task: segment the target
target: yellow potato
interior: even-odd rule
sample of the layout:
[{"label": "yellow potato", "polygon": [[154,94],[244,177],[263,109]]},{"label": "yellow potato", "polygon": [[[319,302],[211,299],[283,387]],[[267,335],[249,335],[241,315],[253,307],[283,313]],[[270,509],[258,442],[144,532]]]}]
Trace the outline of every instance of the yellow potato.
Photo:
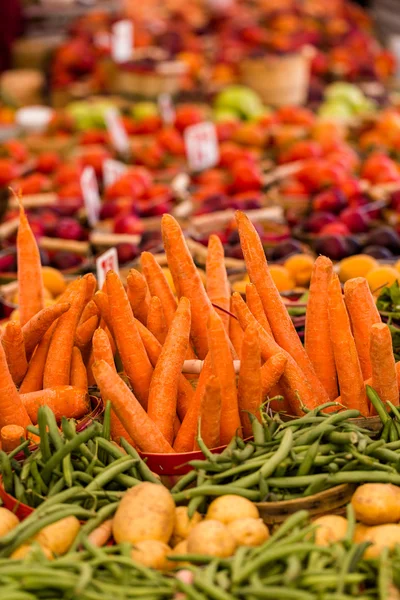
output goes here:
[{"label": "yellow potato", "polygon": [[219,521],[213,520],[205,520],[198,524],[191,531],[187,540],[187,548],[189,553],[208,555],[222,558],[232,556],[236,548],[235,540],[232,534],[227,527]]},{"label": "yellow potato", "polygon": [[264,543],[269,537],[269,531],[267,527],[261,519],[247,518],[236,520],[228,524],[227,527],[232,534],[236,542],[237,546],[258,546]]},{"label": "yellow potato", "polygon": [[134,544],[134,547],[131,552],[131,557],[134,561],[151,568],[163,571],[168,570],[174,567],[175,563],[166,559],[168,555],[172,554],[171,548],[166,544],[157,540],[143,540]]},{"label": "yellow potato", "polygon": [[386,547],[392,550],[396,545],[400,544],[400,525],[394,524],[387,524],[383,525],[379,525],[368,528],[362,540],[363,541],[368,541],[373,544],[367,548],[363,556],[368,559],[379,557],[383,549]]},{"label": "yellow potato", "polygon": [[345,518],[338,515],[325,515],[314,520],[313,524],[317,526],[315,534],[315,541],[317,545],[323,546],[327,546],[344,538],[346,534],[348,526],[348,522]]},{"label": "yellow potato", "polygon": [[15,514],[9,510],[3,507],[0,507],[0,538],[8,533],[18,525],[19,521]]},{"label": "yellow potato", "polygon": [[367,526],[361,523],[357,523],[355,527],[354,535],[353,537],[353,541],[358,544],[365,540],[365,536],[370,528],[370,527]]},{"label": "yellow potato", "polygon": [[193,527],[202,520],[201,514],[196,511],[191,519],[189,519],[187,507],[182,506],[176,507],[175,514],[175,519],[174,528],[171,540],[172,547],[173,546],[177,545],[180,541],[185,540],[188,536]]},{"label": "yellow potato", "polygon": [[368,483],[358,487],[353,496],[351,502],[355,512],[356,519],[367,525],[377,525],[390,523],[394,523],[400,521],[400,488],[391,484],[372,483]]},{"label": "yellow potato", "polygon": [[249,518],[258,519],[260,515],[256,506],[249,500],[240,496],[228,494],[217,498],[211,502],[206,515],[206,519],[210,519],[219,521],[222,523],[227,524],[238,519]]},{"label": "yellow potato", "polygon": [[[188,554],[188,546],[186,538],[185,540],[180,541],[173,549],[172,554],[177,554],[181,555]],[[189,563],[185,561],[174,561],[175,566],[180,566],[178,567],[187,565],[191,563]]]},{"label": "yellow potato", "polygon": [[175,504],[170,493],[164,486],[152,483],[144,482],[128,490],[122,499],[116,512],[113,522],[113,536],[117,543],[126,541],[134,543],[144,540],[158,540],[167,544],[171,537],[174,526],[175,516]]},{"label": "yellow potato", "polygon": [[73,516],[69,516],[45,527],[33,538],[39,543],[42,548],[46,548],[55,554],[62,555],[68,551],[75,539],[80,529],[80,524],[78,519]]},{"label": "yellow potato", "polygon": [[49,560],[53,560],[54,557],[52,552],[48,547],[37,546],[28,544],[24,544],[18,548],[12,553],[10,559],[21,560],[25,558],[33,552],[37,551],[39,547],[44,556]]}]

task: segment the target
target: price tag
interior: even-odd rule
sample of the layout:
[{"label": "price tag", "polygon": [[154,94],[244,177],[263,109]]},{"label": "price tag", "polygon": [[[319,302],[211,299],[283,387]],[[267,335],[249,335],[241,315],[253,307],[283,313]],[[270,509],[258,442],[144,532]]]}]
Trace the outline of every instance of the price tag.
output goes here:
[{"label": "price tag", "polygon": [[175,118],[175,110],[172,101],[171,95],[168,93],[164,93],[159,95],[158,100],[158,105],[161,116],[163,121],[165,125],[170,125],[174,122]]},{"label": "price tag", "polygon": [[101,201],[97,181],[94,169],[90,166],[86,166],[83,170],[80,181],[88,220],[90,225],[93,227],[98,223],[100,211]]},{"label": "price tag", "polygon": [[117,22],[112,26],[111,49],[111,56],[116,63],[121,63],[128,62],[132,57],[134,38],[134,29],[133,22],[129,20],[122,20]]},{"label": "price tag", "polygon": [[121,154],[129,154],[129,139],[123,124],[118,110],[114,108],[111,108],[106,111],[104,116],[107,128],[113,145],[116,150]]},{"label": "price tag", "polygon": [[189,164],[189,168],[194,171],[198,171],[213,167],[219,162],[219,154],[218,141],[215,127],[213,123],[209,122],[203,122],[186,128],[184,132],[184,137],[187,157]]},{"label": "price tag", "polygon": [[96,263],[97,279],[99,289],[102,289],[108,271],[112,270],[117,273],[119,273],[119,267],[117,249],[113,247],[108,250],[102,254],[96,259]]},{"label": "price tag", "polygon": [[120,179],[125,172],[127,168],[125,164],[119,161],[111,159],[105,159],[103,163],[103,175],[104,185],[106,188],[110,186],[115,182]]}]

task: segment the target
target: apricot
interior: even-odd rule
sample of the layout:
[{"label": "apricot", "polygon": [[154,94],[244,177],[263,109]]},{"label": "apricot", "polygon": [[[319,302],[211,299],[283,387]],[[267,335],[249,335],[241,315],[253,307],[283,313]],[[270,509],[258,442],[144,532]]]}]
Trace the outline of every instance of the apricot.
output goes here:
[{"label": "apricot", "polygon": [[295,281],[292,276],[290,272],[285,267],[278,265],[272,265],[269,267],[270,273],[279,292],[288,291],[292,290],[295,286]]},{"label": "apricot", "polygon": [[400,275],[398,270],[392,267],[388,266],[378,266],[370,271],[367,275],[366,278],[372,292],[379,296],[380,291],[383,286],[390,286],[396,281],[400,281]]},{"label": "apricot", "polygon": [[339,264],[339,278],[343,283],[350,279],[357,277],[366,277],[368,273],[379,266],[377,261],[371,256],[364,254],[360,254],[343,259]]},{"label": "apricot", "polygon": [[42,269],[42,274],[44,287],[46,288],[53,297],[55,297],[63,293],[66,287],[66,282],[64,276],[56,269],[45,265]]},{"label": "apricot", "polygon": [[302,286],[306,286],[310,282],[311,276],[312,271],[314,263],[314,257],[310,255],[306,254],[294,254],[287,259],[284,264],[284,268],[287,269],[297,285]]}]

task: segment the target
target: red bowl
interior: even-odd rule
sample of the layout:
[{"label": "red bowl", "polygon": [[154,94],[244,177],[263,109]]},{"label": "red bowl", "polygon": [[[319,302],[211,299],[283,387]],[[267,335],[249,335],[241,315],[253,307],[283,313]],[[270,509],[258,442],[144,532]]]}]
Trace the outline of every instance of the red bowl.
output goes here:
[{"label": "red bowl", "polygon": [[[188,463],[193,460],[203,460],[205,457],[201,450],[183,453],[149,453],[139,452],[141,458],[145,459],[148,467],[155,473],[161,476],[180,476],[185,474],[192,470],[192,468]],[[227,447],[224,445],[211,450],[214,454],[220,454]]]},{"label": "red bowl", "polygon": [[5,490],[2,483],[2,479],[0,475],[0,497],[3,503],[3,506],[12,512],[21,520],[23,520],[29,516],[34,510],[33,508],[20,502],[14,497],[8,494]]}]

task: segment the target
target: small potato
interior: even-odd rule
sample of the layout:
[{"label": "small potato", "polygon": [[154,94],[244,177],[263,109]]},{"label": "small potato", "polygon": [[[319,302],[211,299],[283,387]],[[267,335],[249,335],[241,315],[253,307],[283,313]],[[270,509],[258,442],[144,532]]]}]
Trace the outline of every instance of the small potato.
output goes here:
[{"label": "small potato", "polygon": [[338,515],[326,515],[318,518],[313,521],[313,524],[318,526],[315,532],[315,544],[322,546],[328,546],[332,543],[341,540],[345,537],[347,531],[348,525],[347,519]]},{"label": "small potato", "polygon": [[[188,553],[187,540],[181,540],[173,549],[172,554],[177,554],[181,555],[186,554]],[[176,567],[181,566],[185,566],[189,564],[191,564],[185,561],[176,562],[178,561],[173,561]]]},{"label": "small potato", "polygon": [[216,520],[222,523],[227,524],[239,519],[249,518],[258,519],[260,516],[257,507],[249,500],[237,495],[226,495],[217,498],[211,502],[206,515],[206,519]]},{"label": "small potato", "polygon": [[227,527],[219,521],[209,519],[201,522],[192,529],[187,540],[188,553],[200,554],[219,557],[223,558],[231,556],[234,552],[236,547],[235,539]]},{"label": "small potato", "polygon": [[49,560],[53,560],[54,557],[52,552],[49,548],[40,546],[36,546],[28,544],[24,544],[16,549],[11,555],[10,559],[20,560],[25,558],[33,552],[38,551],[39,547],[45,557]]},{"label": "small potato", "polygon": [[113,536],[117,543],[127,541],[134,544],[144,540],[157,540],[167,544],[171,537],[175,520],[175,504],[170,493],[164,486],[148,482],[144,482],[128,490],[121,500],[113,520]]},{"label": "small potato", "polygon": [[379,557],[383,549],[386,547],[391,550],[398,544],[400,544],[400,525],[394,524],[387,524],[369,527],[364,536],[363,541],[368,541],[373,544],[367,548],[364,554],[364,558],[370,559]]},{"label": "small potato", "polygon": [[180,506],[175,508],[175,521],[174,528],[171,540],[171,545],[174,546],[183,540],[187,539],[190,532],[194,527],[196,525],[202,520],[202,516],[196,511],[190,520],[188,516],[188,508],[184,506]]},{"label": "small potato", "polygon": [[175,563],[167,560],[168,555],[172,554],[171,548],[166,544],[157,540],[145,540],[135,543],[134,547],[131,552],[131,557],[134,561],[151,568],[162,571],[168,570],[175,567]]},{"label": "small potato", "polygon": [[236,541],[237,546],[259,546],[265,542],[269,537],[269,531],[267,527],[261,519],[243,518],[245,519],[239,519],[228,524],[227,526]]},{"label": "small potato", "polygon": [[354,535],[353,537],[353,541],[358,544],[359,543],[363,542],[368,531],[369,531],[370,527],[365,525],[361,523],[357,523],[355,527]]},{"label": "small potato", "polygon": [[16,515],[12,512],[4,507],[0,507],[0,538],[8,533],[18,525],[19,521]]},{"label": "small potato", "polygon": [[73,516],[69,516],[45,527],[33,538],[39,543],[41,547],[49,549],[52,552],[57,555],[63,555],[68,551],[75,539],[80,529],[80,524],[78,519]]},{"label": "small potato", "polygon": [[391,484],[368,483],[358,487],[353,496],[351,502],[354,509],[356,518],[363,523],[367,525],[377,525],[400,522],[400,488]]}]

